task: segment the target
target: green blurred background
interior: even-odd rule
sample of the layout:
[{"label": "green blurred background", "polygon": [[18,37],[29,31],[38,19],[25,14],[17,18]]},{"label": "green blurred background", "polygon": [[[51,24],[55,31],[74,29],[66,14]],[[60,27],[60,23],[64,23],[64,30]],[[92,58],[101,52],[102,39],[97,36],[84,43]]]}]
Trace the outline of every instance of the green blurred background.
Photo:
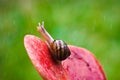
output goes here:
[{"label": "green blurred background", "polygon": [[69,44],[79,46],[86,48],[92,52],[94,53],[94,54],[101,63],[104,69],[107,76],[108,80],[120,80],[120,0],[0,0],[0,80],[41,80],[41,79],[37,72],[30,61],[23,44],[23,40],[25,35],[28,34],[32,34],[41,37],[37,31],[36,26],[39,24],[37,23],[43,21],[45,22],[45,26],[46,28],[52,36],[56,39],[61,39],[65,41]]}]

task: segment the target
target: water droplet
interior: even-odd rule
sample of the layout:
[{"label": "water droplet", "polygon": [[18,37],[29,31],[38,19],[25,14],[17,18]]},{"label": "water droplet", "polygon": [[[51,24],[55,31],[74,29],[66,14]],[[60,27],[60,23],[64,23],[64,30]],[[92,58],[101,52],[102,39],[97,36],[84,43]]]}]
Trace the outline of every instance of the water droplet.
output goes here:
[{"label": "water droplet", "polygon": [[113,26],[112,22],[110,25],[110,29],[112,30]]},{"label": "water droplet", "polygon": [[106,20],[106,16],[104,14],[103,18],[104,22]]},{"label": "water droplet", "polygon": [[14,19],[13,21],[13,25],[17,24],[16,23]]}]

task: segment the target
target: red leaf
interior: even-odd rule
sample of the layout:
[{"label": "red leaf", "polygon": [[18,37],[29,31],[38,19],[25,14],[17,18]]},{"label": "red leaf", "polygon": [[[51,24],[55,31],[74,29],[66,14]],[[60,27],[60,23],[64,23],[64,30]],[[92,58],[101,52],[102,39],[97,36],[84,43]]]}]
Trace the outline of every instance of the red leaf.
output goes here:
[{"label": "red leaf", "polygon": [[69,46],[71,53],[71,54],[66,60],[62,61],[62,65],[61,63],[54,63],[56,62],[52,59],[51,54],[47,45],[44,41],[41,40],[37,37],[33,35],[26,35],[24,39],[24,44],[28,54],[33,64],[39,73],[43,78],[45,80],[106,80],[106,78],[101,66],[99,63],[91,53],[87,50],[86,49],[73,46]]}]

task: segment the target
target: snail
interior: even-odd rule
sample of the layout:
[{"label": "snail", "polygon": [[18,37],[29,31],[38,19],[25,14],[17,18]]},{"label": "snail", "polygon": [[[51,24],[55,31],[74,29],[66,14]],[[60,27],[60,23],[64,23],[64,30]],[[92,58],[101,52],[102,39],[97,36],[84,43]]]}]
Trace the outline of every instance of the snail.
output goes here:
[{"label": "snail", "polygon": [[41,25],[39,22],[39,26],[37,28],[40,33],[45,39],[50,50],[53,58],[57,60],[57,61],[61,61],[64,60],[69,56],[70,56],[71,53],[66,43],[62,40],[54,40],[51,36],[46,30],[44,27],[44,23],[43,21]]}]

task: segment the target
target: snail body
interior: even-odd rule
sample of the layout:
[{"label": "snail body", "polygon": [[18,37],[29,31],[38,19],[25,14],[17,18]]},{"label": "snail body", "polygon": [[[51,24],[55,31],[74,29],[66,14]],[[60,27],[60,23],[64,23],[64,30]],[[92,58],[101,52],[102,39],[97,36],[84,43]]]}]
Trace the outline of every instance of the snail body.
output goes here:
[{"label": "snail body", "polygon": [[71,54],[69,49],[66,43],[62,40],[54,40],[49,33],[45,30],[44,26],[44,22],[43,21],[41,26],[39,23],[38,30],[45,39],[46,40],[49,47],[52,55],[54,58],[55,59],[58,61],[60,61],[65,60],[69,55],[70,57],[70,53]]}]

